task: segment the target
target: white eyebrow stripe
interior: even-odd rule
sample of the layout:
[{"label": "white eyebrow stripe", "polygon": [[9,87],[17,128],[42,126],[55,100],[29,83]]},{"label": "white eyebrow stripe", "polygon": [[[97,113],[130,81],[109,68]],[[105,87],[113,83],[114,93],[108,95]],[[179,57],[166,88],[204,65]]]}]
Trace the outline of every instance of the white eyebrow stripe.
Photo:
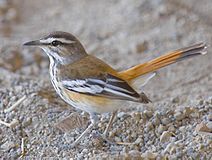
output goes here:
[{"label": "white eyebrow stripe", "polygon": [[56,40],[61,42],[64,43],[69,44],[74,43],[77,41],[68,40],[64,38],[52,38],[51,36],[51,38],[40,40],[41,43],[50,43]]}]

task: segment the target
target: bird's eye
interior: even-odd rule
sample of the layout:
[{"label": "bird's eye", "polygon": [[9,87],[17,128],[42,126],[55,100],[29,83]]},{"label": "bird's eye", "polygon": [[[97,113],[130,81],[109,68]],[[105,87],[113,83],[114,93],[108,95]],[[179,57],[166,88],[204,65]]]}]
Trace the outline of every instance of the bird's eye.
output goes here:
[{"label": "bird's eye", "polygon": [[54,46],[57,46],[61,44],[61,42],[56,40],[54,42],[53,40],[51,44]]}]

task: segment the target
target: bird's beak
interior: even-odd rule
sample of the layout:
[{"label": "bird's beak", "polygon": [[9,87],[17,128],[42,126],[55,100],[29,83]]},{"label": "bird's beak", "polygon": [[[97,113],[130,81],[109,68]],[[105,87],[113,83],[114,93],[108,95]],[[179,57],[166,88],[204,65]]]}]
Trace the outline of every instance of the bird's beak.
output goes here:
[{"label": "bird's beak", "polygon": [[34,41],[30,41],[23,44],[25,46],[41,46],[42,44],[40,40],[36,40]]}]

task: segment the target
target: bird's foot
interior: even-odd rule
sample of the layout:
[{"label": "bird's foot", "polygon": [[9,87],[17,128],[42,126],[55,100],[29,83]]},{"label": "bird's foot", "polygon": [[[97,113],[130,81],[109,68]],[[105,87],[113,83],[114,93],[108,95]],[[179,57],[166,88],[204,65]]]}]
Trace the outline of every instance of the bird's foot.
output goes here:
[{"label": "bird's foot", "polygon": [[104,133],[102,134],[98,132],[95,133],[95,138],[101,138],[107,143],[110,145],[131,145],[134,143],[122,142],[116,142],[108,138],[109,137],[105,134]]}]

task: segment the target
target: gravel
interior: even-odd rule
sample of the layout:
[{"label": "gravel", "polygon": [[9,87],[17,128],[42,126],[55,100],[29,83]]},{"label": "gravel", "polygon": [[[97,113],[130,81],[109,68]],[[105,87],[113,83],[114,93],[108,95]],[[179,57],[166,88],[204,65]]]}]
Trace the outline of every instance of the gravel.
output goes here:
[{"label": "gravel", "polygon": [[48,71],[48,58],[38,49],[20,47],[23,42],[37,38],[53,30],[63,30],[75,34],[82,42],[88,52],[106,61],[114,67],[120,70],[148,60],[170,50],[201,41],[206,41],[210,46],[212,34],[211,23],[211,12],[212,2],[208,0],[196,1],[198,0],[178,1],[157,0],[147,1],[143,0],[101,1],[94,0],[89,2],[85,0],[73,1],[43,1],[39,0],[35,1],[29,0],[21,3],[17,0],[2,0],[0,4],[0,74],[0,159],[17,159],[21,157],[27,159],[138,159],[212,159],[212,78],[211,47],[209,47],[207,55],[182,62],[160,70],[154,78],[141,89],[149,96],[153,103],[147,105],[137,104],[129,104],[132,106],[119,111],[109,132],[109,140],[119,142],[121,144],[109,144],[99,135],[104,131],[109,118],[109,114],[99,115],[101,120],[91,134],[85,137],[76,148],[71,149],[70,145],[86,127],[89,122],[88,114],[70,107],[57,96],[49,80]]}]

